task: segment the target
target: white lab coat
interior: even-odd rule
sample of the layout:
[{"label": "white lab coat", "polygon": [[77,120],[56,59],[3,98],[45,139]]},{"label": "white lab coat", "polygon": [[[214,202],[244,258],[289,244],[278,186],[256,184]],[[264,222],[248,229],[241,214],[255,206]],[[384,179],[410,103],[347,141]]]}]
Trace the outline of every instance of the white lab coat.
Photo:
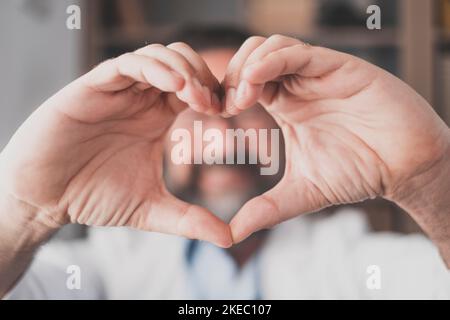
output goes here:
[{"label": "white lab coat", "polygon": [[[450,299],[450,274],[433,244],[421,235],[401,235],[385,233],[370,233],[366,221],[361,213],[354,209],[342,209],[335,215],[325,219],[298,218],[281,224],[272,231],[260,255],[261,295],[265,299]],[[177,237],[120,228],[93,228],[87,240],[74,243],[51,243],[43,247],[27,272],[8,295],[7,299],[190,299],[185,263],[185,240]],[[66,272],[68,265],[78,265],[81,271],[81,290],[69,290],[65,284],[69,276]],[[373,264],[379,267],[380,290],[367,287],[367,280],[375,274],[367,272]]]}]

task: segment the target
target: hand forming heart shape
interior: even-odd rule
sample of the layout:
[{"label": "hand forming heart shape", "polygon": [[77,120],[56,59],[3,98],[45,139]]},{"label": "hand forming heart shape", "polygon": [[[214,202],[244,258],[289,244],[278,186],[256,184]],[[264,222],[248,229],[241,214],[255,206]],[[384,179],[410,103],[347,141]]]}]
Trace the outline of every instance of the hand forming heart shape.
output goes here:
[{"label": "hand forming heart shape", "polygon": [[[419,175],[429,170],[448,150],[449,133],[447,127],[420,96],[395,77],[376,67],[355,57],[328,49],[306,45],[296,39],[280,36],[267,38],[253,37],[246,41],[229,64],[227,74],[221,86],[198,54],[185,44],[177,43],[168,46],[152,45],[106,62],[69,85],[43,104],[19,130],[0,156],[1,190],[33,208],[35,218],[48,227],[56,228],[70,221],[95,226],[129,226],[140,229],[176,234],[209,241],[225,248],[242,240],[252,233],[303,213],[312,212],[331,205],[361,201],[367,198],[382,196],[400,203],[414,193],[408,186]],[[260,103],[274,118],[282,130],[286,144],[286,167],[284,177],[274,188],[246,203],[228,225],[203,208],[178,200],[166,190],[162,176],[162,164],[164,137],[177,115],[187,107],[208,115],[234,116],[256,104]],[[223,88],[226,98],[221,101],[218,93]]]}]

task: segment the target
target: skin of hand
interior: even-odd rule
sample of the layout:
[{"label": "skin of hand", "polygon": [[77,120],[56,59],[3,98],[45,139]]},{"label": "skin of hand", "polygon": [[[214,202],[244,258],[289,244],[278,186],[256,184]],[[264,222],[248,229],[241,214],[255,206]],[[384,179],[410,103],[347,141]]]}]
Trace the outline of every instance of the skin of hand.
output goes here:
[{"label": "skin of hand", "polygon": [[221,104],[216,94],[220,85],[198,54],[185,44],[175,43],[168,46],[152,45],[105,62],[69,85],[47,101],[23,124],[0,156],[1,193],[9,200],[26,207],[27,217],[19,217],[19,213],[3,212],[3,220],[35,222],[34,226],[43,230],[56,229],[69,222],[95,226],[127,226],[139,229],[180,235],[212,242],[222,247],[229,247],[232,243],[230,227],[205,209],[179,200],[166,190],[162,175],[163,146],[165,135],[179,113],[189,107],[199,112],[211,115],[220,113]]},{"label": "skin of hand", "polygon": [[162,179],[162,161],[164,136],[178,114],[188,108],[210,115],[219,113],[219,99],[211,92],[218,92],[219,85],[201,58],[186,45],[177,43],[169,46],[153,45],[108,61],[69,85],[47,101],[24,123],[8,145],[0,154],[0,230],[0,278],[11,280],[0,284],[0,297],[27,266],[34,251],[50,233],[69,222],[98,226],[128,226],[140,229],[176,234],[209,241],[224,247],[243,240],[252,233],[303,213],[312,212],[333,204],[350,203],[381,196],[396,202],[410,213],[441,248],[450,264],[449,218],[450,134],[448,128],[423,99],[401,81],[384,71],[355,57],[323,48],[308,46],[295,39],[278,36],[269,38],[253,37],[246,42],[231,61],[224,83],[226,92],[225,115],[234,115],[259,102],[269,111],[282,129],[286,143],[286,168],[284,177],[274,189],[248,202],[234,218],[229,227],[205,209],[182,202],[167,192]]},{"label": "skin of hand", "polygon": [[[450,188],[450,129],[435,113],[426,101],[404,83],[386,71],[350,55],[319,47],[311,46],[293,38],[276,35],[269,38],[253,37],[246,41],[231,61],[223,85],[226,92],[224,116],[235,115],[248,108],[258,101],[270,112],[282,130],[286,144],[286,167],[284,176],[277,186],[266,193],[251,200],[239,211],[230,224],[234,241],[238,243],[257,230],[269,227],[300,214],[316,211],[327,206],[357,202],[380,196],[393,201],[409,211],[427,233],[438,242],[446,243],[446,256],[450,259],[450,229],[449,225],[450,203],[447,199]],[[437,203],[431,204],[426,198],[432,199]],[[426,214],[419,208],[428,208]]]}]

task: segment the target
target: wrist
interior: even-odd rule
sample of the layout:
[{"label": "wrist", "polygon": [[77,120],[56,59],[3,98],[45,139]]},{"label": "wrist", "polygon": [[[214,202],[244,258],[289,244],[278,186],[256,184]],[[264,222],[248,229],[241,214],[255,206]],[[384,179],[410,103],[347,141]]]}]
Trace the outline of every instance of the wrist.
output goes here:
[{"label": "wrist", "polygon": [[402,188],[399,188],[394,196],[390,199],[411,215],[421,228],[438,247],[442,256],[446,263],[448,268],[450,268],[450,135],[448,135],[447,143],[444,144],[442,152],[430,168],[412,177],[404,183]]},{"label": "wrist", "polygon": [[31,262],[35,252],[45,241],[49,239],[57,229],[56,225],[52,227],[46,224],[40,217],[39,210],[0,191],[0,280],[0,299],[9,291],[20,276],[24,272]]},{"label": "wrist", "polygon": [[61,226],[54,222],[48,220],[47,215],[43,214],[39,209],[3,192],[0,192],[0,249],[9,251],[11,253],[29,252],[33,251],[52,236]]}]

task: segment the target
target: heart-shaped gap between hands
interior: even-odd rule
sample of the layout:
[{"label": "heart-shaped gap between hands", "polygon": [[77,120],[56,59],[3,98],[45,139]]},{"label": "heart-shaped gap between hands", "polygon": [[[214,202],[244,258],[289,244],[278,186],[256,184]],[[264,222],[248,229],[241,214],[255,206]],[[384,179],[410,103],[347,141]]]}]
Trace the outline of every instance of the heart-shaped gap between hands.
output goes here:
[{"label": "heart-shaped gap between hands", "polygon": [[[284,171],[284,142],[279,132],[279,128],[271,116],[260,106],[256,106],[232,118],[213,117],[200,114],[189,109],[180,114],[168,134],[165,153],[165,180],[169,191],[182,200],[202,206],[209,210],[225,222],[229,223],[237,212],[248,200],[265,192],[274,187],[281,178]],[[188,133],[190,135],[183,135],[180,131]],[[268,168],[272,170],[263,170]]]}]

